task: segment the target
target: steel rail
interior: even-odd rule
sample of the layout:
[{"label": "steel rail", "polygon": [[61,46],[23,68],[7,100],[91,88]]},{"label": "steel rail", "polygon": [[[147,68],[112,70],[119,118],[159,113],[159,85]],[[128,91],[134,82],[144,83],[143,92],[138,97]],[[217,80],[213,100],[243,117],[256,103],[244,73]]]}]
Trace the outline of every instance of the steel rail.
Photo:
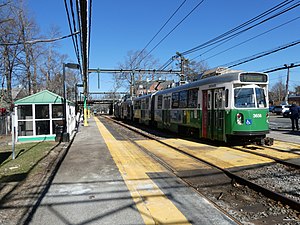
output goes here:
[{"label": "steel rail", "polygon": [[[186,180],[180,177],[172,167],[166,162],[162,159],[157,156],[153,153],[148,150],[144,147],[138,144],[135,140],[128,137],[126,137],[121,133],[120,135],[130,141],[131,141],[131,143],[135,145],[142,151],[156,161],[161,165],[164,167],[176,177],[184,184],[192,189],[211,203],[223,213],[235,222],[240,225],[242,225],[243,224],[218,205],[213,201],[208,198],[196,187]],[[130,130],[143,136],[144,137],[149,138],[153,140],[155,140],[155,139],[137,129],[120,122],[111,118],[107,116],[101,116],[117,124]]]},{"label": "steel rail", "polygon": [[201,162],[211,166],[212,167],[218,169],[224,173],[229,177],[234,180],[238,183],[245,185],[254,190],[261,193],[265,196],[276,201],[280,201],[282,204],[290,206],[293,209],[300,211],[300,202],[294,200],[283,195],[279,193],[266,188],[252,182],[228,170],[218,166],[208,161],[199,158],[176,147],[169,144],[165,143],[157,138],[150,135],[146,132],[144,132],[136,128],[129,126],[128,125],[121,122],[108,117],[104,117],[126,128],[152,140],[154,140],[161,144],[162,144],[181,153]]},{"label": "steel rail", "polygon": [[[300,165],[292,163],[288,161],[283,160],[276,157],[271,156],[263,153],[254,152],[250,150],[245,149],[237,147],[230,147],[231,149],[239,151],[245,152],[256,155],[271,159],[278,163],[282,164],[286,166],[292,167],[296,169],[300,169]],[[269,149],[273,149],[272,147]],[[289,154],[293,154],[292,152]],[[290,152],[285,152],[288,153]]]}]

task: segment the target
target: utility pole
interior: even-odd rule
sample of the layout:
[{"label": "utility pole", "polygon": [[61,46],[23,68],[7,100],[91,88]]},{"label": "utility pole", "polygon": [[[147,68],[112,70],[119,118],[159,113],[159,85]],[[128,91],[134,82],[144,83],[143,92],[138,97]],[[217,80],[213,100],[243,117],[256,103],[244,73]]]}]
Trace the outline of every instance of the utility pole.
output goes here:
[{"label": "utility pole", "polygon": [[285,64],[284,65],[285,68],[287,68],[287,75],[286,84],[286,88],[285,92],[286,90],[285,100],[285,104],[288,105],[288,101],[289,89],[289,79],[290,67],[291,69],[294,65],[293,63],[289,65]]},{"label": "utility pole", "polygon": [[180,82],[184,82],[185,80],[185,73],[184,69],[186,60],[179,52],[176,52],[178,58],[179,56],[180,58]]}]

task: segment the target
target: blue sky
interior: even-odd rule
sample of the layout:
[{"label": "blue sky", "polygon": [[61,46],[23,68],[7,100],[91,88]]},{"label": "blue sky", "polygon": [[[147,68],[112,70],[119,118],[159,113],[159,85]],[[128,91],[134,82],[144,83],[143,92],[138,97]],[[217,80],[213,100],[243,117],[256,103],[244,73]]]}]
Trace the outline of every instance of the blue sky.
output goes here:
[{"label": "blue sky", "polygon": [[[123,62],[128,52],[143,49],[148,42],[184,0],[111,0],[107,1],[93,0],[90,63],[90,68],[117,68],[118,64]],[[283,1],[257,0],[205,0],[181,25],[151,53],[162,65],[177,52],[183,52],[201,44],[239,25]],[[249,31],[205,54],[206,49],[186,56],[189,60],[201,54],[196,60],[205,60],[210,68],[216,67],[246,57],[281,46],[300,39],[300,17],[300,6]],[[48,32],[51,26],[59,26],[62,35],[70,34],[63,0],[42,1],[38,0],[27,0],[29,9],[44,33]],[[233,68],[249,71],[258,71],[287,64],[300,62],[300,44],[290,48]],[[149,51],[201,1],[199,0],[187,0],[181,9],[147,49]],[[101,85],[99,90],[97,84],[97,74],[91,74],[89,83],[90,91],[109,91],[111,87],[111,74],[101,74]],[[59,42],[61,53],[69,55],[70,62],[76,62],[76,59],[71,39],[67,39]],[[211,56],[284,23],[294,19],[294,21],[273,31],[252,40],[229,51],[211,58]],[[300,67],[290,69],[290,89],[300,84]],[[270,86],[281,80],[285,83],[286,75],[286,70],[270,74]]]}]

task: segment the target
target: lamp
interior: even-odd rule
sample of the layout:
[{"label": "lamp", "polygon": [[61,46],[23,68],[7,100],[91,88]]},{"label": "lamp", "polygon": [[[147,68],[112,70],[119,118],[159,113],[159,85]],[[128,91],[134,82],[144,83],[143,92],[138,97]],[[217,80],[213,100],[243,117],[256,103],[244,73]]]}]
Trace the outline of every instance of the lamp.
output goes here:
[{"label": "lamp", "polygon": [[79,64],[69,63],[63,63],[63,115],[64,119],[63,128],[62,138],[62,142],[69,142],[69,133],[67,131],[67,121],[66,114],[67,116],[66,109],[66,95],[65,78],[65,68],[76,69],[80,69],[80,65]]}]

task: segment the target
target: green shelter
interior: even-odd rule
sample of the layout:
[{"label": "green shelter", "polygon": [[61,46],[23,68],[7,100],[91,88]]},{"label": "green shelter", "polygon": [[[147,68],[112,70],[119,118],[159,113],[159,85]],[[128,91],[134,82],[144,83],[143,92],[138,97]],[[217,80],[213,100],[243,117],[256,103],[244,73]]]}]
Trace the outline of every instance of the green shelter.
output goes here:
[{"label": "green shelter", "polygon": [[[14,106],[14,118],[13,125],[15,129],[16,140],[17,142],[34,141],[40,141],[47,140],[54,141],[57,133],[62,131],[64,123],[64,99],[60,96],[47,90],[45,90],[38,93],[31,95],[19,100],[15,101]],[[76,119],[75,104],[69,101],[66,101],[66,132],[70,135],[72,135],[76,128]]]}]

